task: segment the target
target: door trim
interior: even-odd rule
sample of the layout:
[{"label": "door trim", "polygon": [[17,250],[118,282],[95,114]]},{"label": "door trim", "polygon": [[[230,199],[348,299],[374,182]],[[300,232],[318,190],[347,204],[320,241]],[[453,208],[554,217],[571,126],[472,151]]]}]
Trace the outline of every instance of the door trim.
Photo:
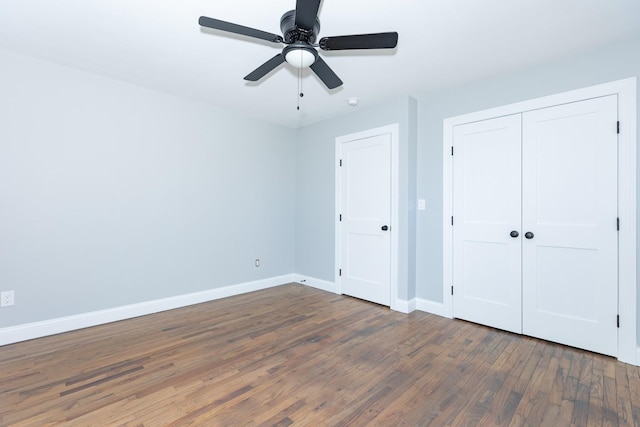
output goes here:
[{"label": "door trim", "polygon": [[398,278],[399,216],[399,206],[398,201],[399,187],[399,124],[394,124],[372,129],[337,137],[335,141],[335,229],[335,281],[338,294],[342,294],[341,276],[339,274],[341,259],[341,247],[340,243],[341,225],[339,218],[341,207],[341,185],[340,162],[342,155],[341,147],[343,143],[390,133],[391,145],[391,211],[390,232],[391,248],[390,253],[391,257],[390,274],[390,309],[401,312],[401,302],[398,298]]},{"label": "door trim", "polygon": [[637,109],[636,77],[620,80],[562,93],[445,119],[443,123],[443,245],[443,306],[446,317],[452,317],[453,313],[451,290],[453,274],[453,232],[451,224],[452,208],[452,177],[453,169],[451,151],[453,144],[453,128],[458,125],[513,114],[609,95],[618,95],[618,116],[621,124],[618,139],[618,212],[620,220],[618,263],[619,267],[618,306],[620,321],[618,332],[618,360],[630,364],[639,365],[639,359],[636,334],[637,327],[636,276],[636,144]]}]

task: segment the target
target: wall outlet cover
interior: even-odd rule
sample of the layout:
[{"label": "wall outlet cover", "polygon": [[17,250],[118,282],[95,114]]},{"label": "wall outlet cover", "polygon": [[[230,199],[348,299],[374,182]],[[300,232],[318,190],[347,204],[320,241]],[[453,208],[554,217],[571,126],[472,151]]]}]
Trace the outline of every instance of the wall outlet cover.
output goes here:
[{"label": "wall outlet cover", "polygon": [[14,291],[2,291],[4,292],[0,292],[0,307],[14,306],[15,302],[15,295]]}]

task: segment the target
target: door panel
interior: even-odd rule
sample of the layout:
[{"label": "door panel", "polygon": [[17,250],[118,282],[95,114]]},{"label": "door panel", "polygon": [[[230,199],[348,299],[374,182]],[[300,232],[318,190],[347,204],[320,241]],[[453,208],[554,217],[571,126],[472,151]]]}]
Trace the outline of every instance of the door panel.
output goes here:
[{"label": "door panel", "polygon": [[610,355],[617,355],[617,331],[616,326],[617,304],[617,136],[615,130],[617,118],[617,97],[615,95],[523,113],[523,232],[532,231],[533,238],[523,240],[523,330],[525,334]]},{"label": "door panel", "polygon": [[341,212],[342,217],[341,228],[341,287],[342,293],[385,305],[390,305],[390,290],[391,246],[390,229],[382,230],[382,226],[390,227],[391,205],[391,134],[384,134],[342,143],[341,150],[343,165],[341,169]]},{"label": "door panel", "polygon": [[[515,332],[521,332],[521,215],[520,208],[521,186],[521,115],[514,115],[458,126],[454,130],[454,168],[453,185],[454,189],[453,208],[454,218],[453,249],[454,266],[453,277],[454,286],[453,309],[455,317]],[[510,236],[511,231],[519,232],[519,236],[515,238]]]}]

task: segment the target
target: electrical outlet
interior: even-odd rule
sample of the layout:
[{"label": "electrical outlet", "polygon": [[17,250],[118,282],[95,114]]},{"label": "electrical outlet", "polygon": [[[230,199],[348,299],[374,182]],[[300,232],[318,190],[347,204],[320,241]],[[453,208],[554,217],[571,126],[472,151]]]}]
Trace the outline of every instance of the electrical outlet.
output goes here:
[{"label": "electrical outlet", "polygon": [[255,262],[255,267],[260,267],[260,259],[256,259]]},{"label": "electrical outlet", "polygon": [[13,306],[15,303],[14,295],[14,291],[2,291],[4,292],[0,292],[0,307]]}]

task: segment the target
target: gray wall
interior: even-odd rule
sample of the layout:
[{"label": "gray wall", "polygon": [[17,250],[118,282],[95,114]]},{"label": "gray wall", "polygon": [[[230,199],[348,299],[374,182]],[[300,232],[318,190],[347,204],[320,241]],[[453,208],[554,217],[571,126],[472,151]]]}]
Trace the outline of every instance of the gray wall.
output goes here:
[{"label": "gray wall", "polygon": [[[416,93],[295,130],[244,119],[239,115],[95,76],[0,51],[0,112],[3,117],[0,138],[0,289],[16,289],[16,307],[0,310],[0,327],[74,314],[182,294],[294,272],[327,281],[334,281],[335,137],[399,122],[401,138],[401,278],[398,296],[442,302],[442,121],[446,118],[640,74],[640,39],[472,84],[431,93]],[[415,200],[426,198],[426,211],[415,211]],[[252,261],[259,256],[264,266],[256,270]]]},{"label": "gray wall", "polygon": [[[0,290],[15,290],[16,306],[0,309],[0,328],[221,287],[293,272],[295,130],[244,119],[242,116],[90,74],[0,51],[0,205]],[[261,268],[254,267],[254,258],[261,258]]]},{"label": "gray wall", "polygon": [[563,59],[552,63],[462,87],[417,96],[419,112],[418,117],[418,198],[426,198],[427,210],[424,215],[418,215],[417,233],[417,297],[442,303],[442,171],[443,119],[490,108],[607,82],[640,75],[640,41],[633,41],[604,49]]},{"label": "gray wall", "polygon": [[400,126],[399,134],[400,192],[397,198],[400,202],[399,213],[399,279],[398,298],[406,300],[415,297],[415,227],[416,137],[415,128],[417,108],[415,100],[408,97],[401,97],[380,105],[358,110],[343,116],[329,119],[298,129],[296,140],[296,178],[295,271],[299,274],[333,282],[335,278],[335,142],[336,137],[396,123]]},{"label": "gray wall", "polygon": [[[334,281],[334,153],[335,137],[399,121],[405,124],[404,130],[417,139],[417,151],[411,151],[412,144],[407,144],[405,177],[416,176],[416,180],[403,181],[407,186],[406,200],[407,226],[412,229],[411,221],[415,220],[415,235],[409,233],[408,239],[415,238],[415,242],[408,241],[400,256],[407,267],[406,282],[400,284],[400,297],[417,298],[442,303],[442,260],[442,162],[443,120],[446,118],[616,80],[640,75],[640,41],[636,40],[604,49],[585,53],[496,78],[438,92],[414,94],[418,104],[411,98],[390,101],[384,105],[368,108],[340,117],[327,120],[298,130],[297,136],[296,173],[296,247],[295,272],[330,281]],[[421,198],[426,199],[426,211],[416,211],[414,201]],[[413,108],[417,108],[417,121],[412,121]]]}]

